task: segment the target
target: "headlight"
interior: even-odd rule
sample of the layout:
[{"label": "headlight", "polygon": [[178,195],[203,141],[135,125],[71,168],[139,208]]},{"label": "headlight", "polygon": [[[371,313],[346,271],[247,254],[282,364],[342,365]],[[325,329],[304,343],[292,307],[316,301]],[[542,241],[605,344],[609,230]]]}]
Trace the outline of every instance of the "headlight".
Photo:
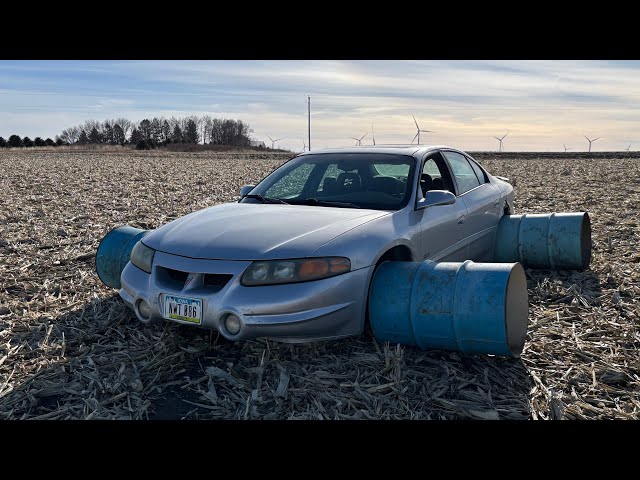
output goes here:
[{"label": "headlight", "polygon": [[132,264],[144,271],[151,274],[151,269],[153,261],[155,250],[145,245],[139,240],[133,248],[130,256],[130,260]]},{"label": "headlight", "polygon": [[261,261],[253,262],[247,269],[241,279],[241,283],[246,286],[251,286],[302,282],[327,278],[342,274],[350,271],[350,259],[342,257],[328,257],[324,258],[297,259],[285,260]]}]

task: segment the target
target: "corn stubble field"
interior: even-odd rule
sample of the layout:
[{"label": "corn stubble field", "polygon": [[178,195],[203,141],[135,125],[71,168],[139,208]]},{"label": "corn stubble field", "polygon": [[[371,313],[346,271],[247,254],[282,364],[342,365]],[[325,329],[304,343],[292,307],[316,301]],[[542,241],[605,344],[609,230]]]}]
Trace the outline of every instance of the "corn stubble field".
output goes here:
[{"label": "corn stubble field", "polygon": [[119,299],[115,291],[103,286],[94,272],[94,254],[101,238],[112,228],[125,224],[152,229],[193,210],[236,199],[241,185],[256,182],[287,159],[287,155],[198,153],[26,151],[4,150],[0,155],[0,419],[453,419],[640,419],[640,304],[640,265],[638,215],[640,176],[639,160],[607,158],[559,159],[488,158],[481,162],[494,174],[508,176],[516,187],[516,213],[588,210],[592,216],[593,256],[591,271],[527,271],[530,305],[528,337],[522,359],[462,355],[453,352],[433,351],[377,343],[368,331],[359,338],[294,346],[265,340],[230,343],[210,331],[167,323],[149,328],[139,323]]}]

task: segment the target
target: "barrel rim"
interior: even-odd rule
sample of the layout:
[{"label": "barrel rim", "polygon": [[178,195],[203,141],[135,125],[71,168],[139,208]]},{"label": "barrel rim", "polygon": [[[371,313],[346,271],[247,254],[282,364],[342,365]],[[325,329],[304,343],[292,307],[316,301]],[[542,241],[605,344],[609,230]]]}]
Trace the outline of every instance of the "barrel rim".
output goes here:
[{"label": "barrel rim", "polygon": [[583,219],[581,227],[581,252],[582,270],[587,270],[590,266],[592,254],[592,232],[591,225],[590,216],[588,212],[583,212]]},{"label": "barrel rim", "polygon": [[[505,295],[504,314],[506,341],[509,351],[514,358],[519,358],[524,348],[529,322],[529,304],[526,274],[524,268],[521,263],[515,262],[510,270],[508,279],[505,288]],[[517,309],[517,305],[513,305],[514,301],[519,301],[519,297],[513,297],[513,289],[515,286],[515,282],[524,282],[524,287],[526,310],[524,316],[524,328],[519,328],[520,326],[510,328],[510,319],[514,314],[514,309]],[[514,278],[518,276],[521,278]]]},{"label": "barrel rim", "polygon": [[96,251],[95,262],[95,266],[94,268],[97,275],[99,279],[104,285],[108,285],[105,281],[100,274],[98,267],[99,262],[97,261],[100,250],[102,245],[105,240],[112,232],[116,230],[124,227],[128,227],[130,225],[123,225],[121,226],[112,228],[109,232],[103,236]]}]

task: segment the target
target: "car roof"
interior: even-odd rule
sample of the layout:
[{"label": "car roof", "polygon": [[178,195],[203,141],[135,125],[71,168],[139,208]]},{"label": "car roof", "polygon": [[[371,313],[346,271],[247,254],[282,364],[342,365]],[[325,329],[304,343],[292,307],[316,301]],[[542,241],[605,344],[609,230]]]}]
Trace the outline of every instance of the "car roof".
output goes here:
[{"label": "car roof", "polygon": [[453,147],[442,145],[421,145],[399,144],[381,144],[377,145],[356,146],[344,147],[316,149],[309,152],[301,153],[300,156],[305,155],[325,153],[377,153],[390,154],[409,155],[418,157],[430,151],[445,149],[459,150]]}]

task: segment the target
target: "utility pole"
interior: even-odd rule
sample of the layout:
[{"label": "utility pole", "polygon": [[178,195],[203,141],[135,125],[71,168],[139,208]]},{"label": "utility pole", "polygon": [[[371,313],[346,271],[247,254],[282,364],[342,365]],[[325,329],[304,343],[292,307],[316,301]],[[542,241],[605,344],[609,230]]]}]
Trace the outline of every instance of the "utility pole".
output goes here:
[{"label": "utility pole", "polygon": [[310,152],[311,148],[311,139],[310,120],[310,96],[308,96],[308,149]]}]

